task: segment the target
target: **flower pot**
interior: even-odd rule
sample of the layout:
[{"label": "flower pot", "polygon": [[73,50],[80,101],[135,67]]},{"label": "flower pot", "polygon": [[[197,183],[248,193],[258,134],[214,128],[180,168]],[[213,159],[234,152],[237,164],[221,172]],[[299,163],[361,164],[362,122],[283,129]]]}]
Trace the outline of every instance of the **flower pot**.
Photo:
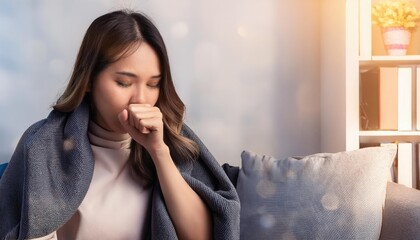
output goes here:
[{"label": "flower pot", "polygon": [[408,30],[402,27],[385,27],[387,28],[383,28],[383,37],[384,43],[388,53],[388,55],[406,55],[407,51],[411,38],[411,32]]}]

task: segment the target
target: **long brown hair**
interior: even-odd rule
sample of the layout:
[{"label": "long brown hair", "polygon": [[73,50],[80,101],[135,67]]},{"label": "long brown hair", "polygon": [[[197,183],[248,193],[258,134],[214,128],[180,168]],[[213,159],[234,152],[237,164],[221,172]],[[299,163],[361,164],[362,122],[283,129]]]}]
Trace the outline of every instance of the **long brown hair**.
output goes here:
[{"label": "long brown hair", "polygon": [[[164,141],[170,148],[172,157],[178,161],[190,161],[196,158],[198,154],[198,147],[193,141],[181,135],[185,110],[185,106],[176,92],[172,79],[167,51],[163,39],[155,25],[143,14],[126,10],[121,10],[105,14],[94,20],[86,32],[76,59],[73,71],[66,89],[53,107],[56,111],[71,112],[79,106],[87,94],[87,90],[98,74],[110,64],[135,51],[141,42],[146,42],[153,48],[159,59],[161,73],[160,92],[156,106],[160,108],[163,115],[164,131]],[[131,146],[130,160],[132,164],[134,173],[149,185],[156,177],[156,171],[151,157],[143,147],[133,140]]]}]

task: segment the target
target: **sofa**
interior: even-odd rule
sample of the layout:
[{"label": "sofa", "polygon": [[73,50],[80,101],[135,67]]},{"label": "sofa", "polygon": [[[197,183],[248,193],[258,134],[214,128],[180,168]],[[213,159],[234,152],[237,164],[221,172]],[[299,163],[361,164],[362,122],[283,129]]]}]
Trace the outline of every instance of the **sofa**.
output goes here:
[{"label": "sofa", "polygon": [[372,147],[364,149],[337,153],[325,153],[315,154],[303,157],[292,157],[280,159],[247,151],[242,152],[242,166],[232,166],[225,162],[222,167],[237,190],[241,203],[241,239],[420,239],[420,191],[389,181],[389,170],[395,158],[396,148]]},{"label": "sofa", "polygon": [[[252,239],[402,239],[406,240],[415,239],[420,239],[420,191],[395,183],[387,181],[390,168],[395,157],[396,149],[392,147],[374,147],[347,152],[315,154],[303,157],[292,157],[284,159],[279,159],[246,151],[242,153],[242,166],[232,166],[227,163],[221,165],[232,183],[236,187],[241,203],[241,225],[240,236],[241,240]],[[0,178],[7,165],[3,163],[0,167]],[[331,195],[331,189],[345,190]]]}]

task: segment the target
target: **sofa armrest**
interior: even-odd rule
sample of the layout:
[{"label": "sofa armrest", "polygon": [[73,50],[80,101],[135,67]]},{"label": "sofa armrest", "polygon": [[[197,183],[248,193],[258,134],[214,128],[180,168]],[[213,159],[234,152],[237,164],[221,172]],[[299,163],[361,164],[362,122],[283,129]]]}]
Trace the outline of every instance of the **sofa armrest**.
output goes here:
[{"label": "sofa armrest", "polygon": [[420,239],[420,191],[415,189],[406,187],[402,185],[391,182],[388,182],[386,196],[385,205],[383,213],[383,219],[380,239]]},{"label": "sofa armrest", "polygon": [[8,163],[2,163],[4,164],[0,164],[0,178],[1,178],[8,165]]}]

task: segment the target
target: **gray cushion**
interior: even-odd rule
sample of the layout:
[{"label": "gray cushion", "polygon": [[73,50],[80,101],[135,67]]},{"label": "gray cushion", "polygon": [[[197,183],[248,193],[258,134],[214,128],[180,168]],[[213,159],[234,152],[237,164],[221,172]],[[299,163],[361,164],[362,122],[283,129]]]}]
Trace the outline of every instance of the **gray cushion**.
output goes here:
[{"label": "gray cushion", "polygon": [[390,167],[396,153],[396,146],[388,146],[384,147],[372,147],[347,152],[333,153],[322,153],[304,157],[299,160],[292,158],[279,160],[269,156],[260,155],[246,151],[242,152],[242,168],[239,173],[237,185],[237,189],[241,202],[241,239],[378,239],[380,234],[382,219],[382,209],[385,198],[387,179]]}]

